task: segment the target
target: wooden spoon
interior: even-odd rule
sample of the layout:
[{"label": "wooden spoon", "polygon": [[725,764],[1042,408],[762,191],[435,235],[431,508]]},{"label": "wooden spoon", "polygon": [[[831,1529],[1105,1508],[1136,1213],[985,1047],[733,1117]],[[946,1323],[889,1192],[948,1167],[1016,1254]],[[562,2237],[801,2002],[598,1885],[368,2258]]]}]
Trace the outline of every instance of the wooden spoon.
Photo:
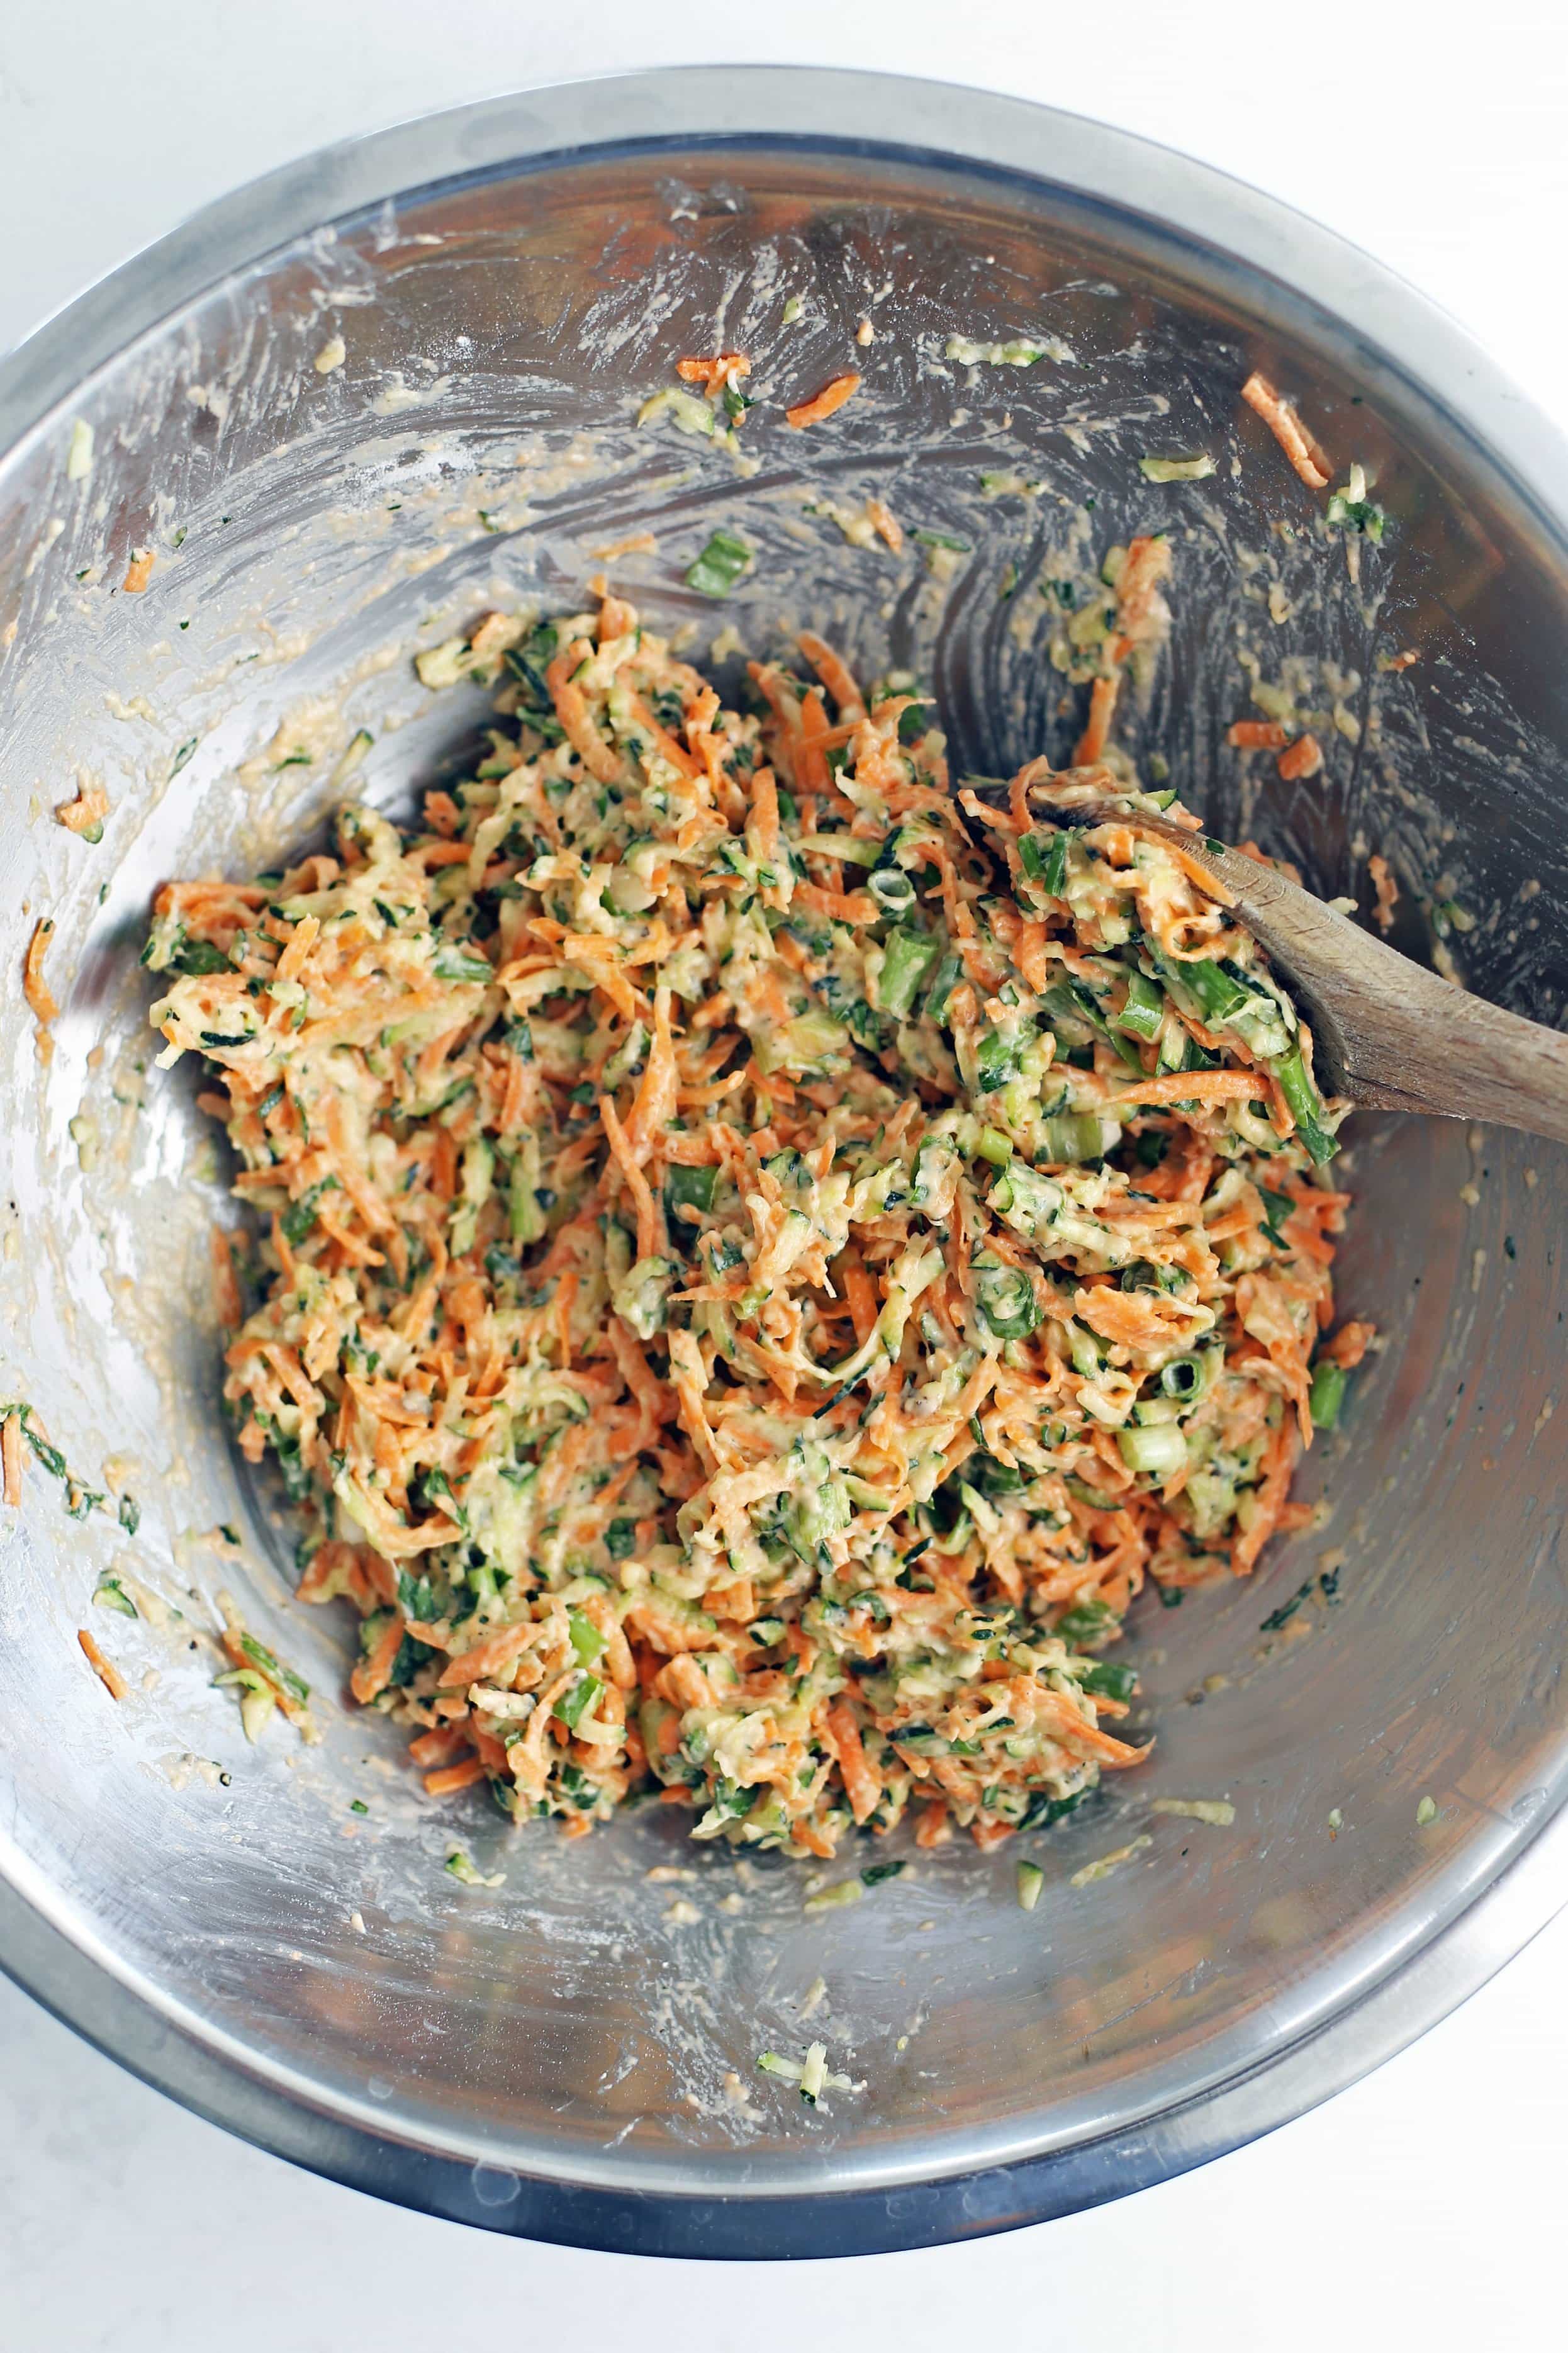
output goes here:
[{"label": "wooden spoon", "polygon": [[[1206,879],[1202,886],[1259,941],[1313,1031],[1315,1079],[1322,1092],[1371,1106],[1494,1124],[1568,1144],[1568,1037],[1491,1005],[1413,963],[1274,870],[1163,818],[1107,800],[1053,799],[1041,811],[1058,825],[1117,823],[1176,846]],[[981,788],[986,801],[1002,798]]]}]

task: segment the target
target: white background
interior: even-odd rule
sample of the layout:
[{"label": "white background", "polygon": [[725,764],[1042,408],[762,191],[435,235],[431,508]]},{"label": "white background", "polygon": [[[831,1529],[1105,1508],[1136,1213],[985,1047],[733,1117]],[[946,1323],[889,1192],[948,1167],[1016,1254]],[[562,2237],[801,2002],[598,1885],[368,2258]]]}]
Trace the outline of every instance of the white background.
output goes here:
[{"label": "white background", "polygon": [[[341,2353],[345,2346],[637,2344],[638,2353],[688,2352],[696,2334],[753,2352],[894,2345],[910,2353],[975,2340],[1035,2348],[1134,2345],[1143,2353],[1318,2353],[1321,2344],[1421,2343],[1425,2353],[1486,2353],[1511,2339],[1562,2342],[1557,2269],[1568,2158],[1568,1915],[1462,2012],[1370,2080],[1255,2148],[1129,2201],[1005,2240],[862,2263],[726,2274],[512,2243],[379,2206],[241,2147],[129,2080],[0,1981],[0,2346],[7,2353]],[[1568,426],[1568,318],[1561,262],[1568,210],[1568,20],[1560,1],[1344,0],[1124,0],[1065,9],[1046,0],[792,0],[787,11],[720,0],[597,0],[583,8],[496,0],[58,0],[0,15],[0,348],[209,197],[320,143],[521,84],[659,62],[767,59],[876,67],[994,87],[1116,121],[1256,182],[1369,248],[1464,321],[1527,393]]]}]

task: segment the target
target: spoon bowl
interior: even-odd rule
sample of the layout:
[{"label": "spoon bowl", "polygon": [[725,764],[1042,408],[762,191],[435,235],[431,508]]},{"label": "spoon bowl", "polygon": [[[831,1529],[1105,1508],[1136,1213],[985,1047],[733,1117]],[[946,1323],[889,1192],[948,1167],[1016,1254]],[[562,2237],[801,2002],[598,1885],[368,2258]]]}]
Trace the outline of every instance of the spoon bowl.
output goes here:
[{"label": "spoon bowl", "polygon": [[[1365,1106],[1498,1124],[1568,1144],[1568,1037],[1477,997],[1400,954],[1272,866],[1143,807],[1140,798],[1104,796],[1091,772],[1080,785],[1067,777],[1051,791],[1048,814],[1082,828],[1115,822],[1180,850],[1191,877],[1260,943],[1311,1027],[1314,1075],[1321,1091]],[[1002,796],[988,784],[975,797],[1000,807]]]}]

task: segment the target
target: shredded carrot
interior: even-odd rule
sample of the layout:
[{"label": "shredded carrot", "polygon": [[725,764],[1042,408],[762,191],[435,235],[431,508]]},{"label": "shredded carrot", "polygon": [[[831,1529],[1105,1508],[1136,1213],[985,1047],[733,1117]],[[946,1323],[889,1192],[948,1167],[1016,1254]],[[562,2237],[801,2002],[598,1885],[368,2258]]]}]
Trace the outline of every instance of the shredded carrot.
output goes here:
[{"label": "shredded carrot", "polygon": [[1387,860],[1380,853],[1373,853],[1368,860],[1368,871],[1373,885],[1374,896],[1373,919],[1385,936],[1393,927],[1394,908],[1400,897],[1398,883]]},{"label": "shredded carrot", "polygon": [[1097,677],[1092,682],[1088,719],[1074,751],[1073,763],[1076,766],[1091,765],[1101,758],[1107,744],[1119,691],[1119,675]]},{"label": "shredded carrot", "polygon": [[711,387],[721,387],[751,374],[751,363],[748,357],[738,353],[725,353],[711,358],[683,358],[677,362],[677,373],[686,381]]},{"label": "shredded carrot", "polygon": [[1264,1092],[1265,1080],[1254,1071],[1199,1071],[1136,1079],[1117,1087],[1118,1100],[1147,1106],[1190,1101],[1205,1103],[1257,1099]]},{"label": "shredded carrot", "polygon": [[1315,491],[1327,488],[1329,477],[1321,453],[1305,433],[1295,412],[1262,375],[1254,372],[1242,385],[1242,396],[1267,424],[1301,480]]},{"label": "shredded carrot", "polygon": [[24,959],[24,995],[42,1031],[58,1017],[60,1009],[44,977],[43,964],[55,930],[52,919],[41,918],[36,922]]},{"label": "shredded carrot", "polygon": [[844,1701],[837,1701],[827,1711],[826,1725],[837,1749],[837,1759],[857,1824],[866,1822],[874,1812],[881,1798],[881,1784],[867,1762],[861,1737],[852,1711]]},{"label": "shredded carrot", "polygon": [[100,786],[91,786],[82,781],[71,801],[57,805],[55,815],[59,825],[74,833],[97,840],[101,831],[102,822],[110,807],[109,796]]},{"label": "shredded carrot", "polygon": [[111,1698],[117,1702],[126,1697],[129,1687],[123,1676],[117,1668],[104,1654],[89,1631],[81,1629],[78,1634],[79,1644],[89,1662]]},{"label": "shredded carrot", "polygon": [[123,592],[131,594],[141,594],[145,592],[155,560],[154,551],[143,549],[133,552],[122,585]]},{"label": "shredded carrot", "polygon": [[620,772],[620,762],[594,727],[583,692],[573,681],[574,663],[586,658],[589,649],[577,644],[558,654],[548,666],[545,678],[558,718],[568,739],[593,776],[602,784],[616,780]]},{"label": "shredded carrot", "polygon": [[432,1798],[449,1795],[471,1787],[487,1778],[487,1767],[479,1757],[474,1756],[457,1764],[426,1773],[424,1781],[425,1789]]},{"label": "shredded carrot", "polygon": [[405,1638],[405,1629],[403,1620],[395,1614],[377,1640],[374,1648],[355,1668],[351,1677],[351,1686],[354,1697],[363,1704],[367,1704],[386,1688]]},{"label": "shredded carrot", "polygon": [[1319,1351],[1320,1356],[1348,1370],[1361,1364],[1372,1340],[1375,1337],[1376,1327],[1368,1322],[1352,1320],[1346,1323]]},{"label": "shredded carrot", "polygon": [[1239,720],[1232,723],[1227,732],[1226,742],[1232,748],[1281,750],[1289,743],[1289,730],[1279,721]]},{"label": "shredded carrot", "polygon": [[845,923],[864,925],[877,922],[879,911],[878,902],[868,892],[844,893],[806,882],[795,884],[794,901],[805,909]]},{"label": "shredded carrot", "polygon": [[243,1301],[234,1267],[231,1238],[223,1229],[216,1227],[211,1229],[209,1240],[214,1304],[219,1324],[226,1329],[237,1328],[243,1318]]},{"label": "shredded carrot", "polygon": [[797,641],[801,651],[816,670],[827,691],[833,697],[844,720],[858,722],[864,717],[865,708],[858,686],[847,668],[833,648],[814,632],[802,632]]},{"label": "shredded carrot", "polygon": [[9,1507],[18,1507],[22,1501],[22,1426],[19,1413],[12,1410],[0,1422],[0,1461],[3,1465],[4,1482],[4,1502]]},{"label": "shredded carrot", "polygon": [[904,543],[904,535],[901,526],[882,501],[877,498],[869,498],[866,502],[866,512],[874,529],[891,551],[896,554],[901,550]]},{"label": "shredded carrot", "polygon": [[1306,732],[1279,755],[1277,763],[1278,771],[1282,779],[1289,781],[1308,778],[1321,772],[1324,765],[1321,748],[1314,735]]},{"label": "shredded carrot", "polygon": [[659,543],[654,533],[647,530],[629,534],[608,544],[595,548],[592,552],[597,560],[608,563],[632,554],[657,554]]},{"label": "shredded carrot", "polygon": [[832,378],[817,394],[806,400],[786,408],[786,420],[793,428],[801,429],[825,420],[840,410],[857,390],[863,380],[858,373],[847,372]]}]

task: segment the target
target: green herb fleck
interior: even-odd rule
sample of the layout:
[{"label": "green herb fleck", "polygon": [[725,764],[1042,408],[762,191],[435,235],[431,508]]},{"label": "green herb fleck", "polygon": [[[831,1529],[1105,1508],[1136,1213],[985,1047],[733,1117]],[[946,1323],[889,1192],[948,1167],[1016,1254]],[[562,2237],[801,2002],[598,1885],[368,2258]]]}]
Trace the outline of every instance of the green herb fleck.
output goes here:
[{"label": "green herb fleck", "polygon": [[746,543],[721,531],[713,533],[702,552],[684,575],[687,586],[706,597],[717,599],[727,596],[752,563],[752,552]]}]

